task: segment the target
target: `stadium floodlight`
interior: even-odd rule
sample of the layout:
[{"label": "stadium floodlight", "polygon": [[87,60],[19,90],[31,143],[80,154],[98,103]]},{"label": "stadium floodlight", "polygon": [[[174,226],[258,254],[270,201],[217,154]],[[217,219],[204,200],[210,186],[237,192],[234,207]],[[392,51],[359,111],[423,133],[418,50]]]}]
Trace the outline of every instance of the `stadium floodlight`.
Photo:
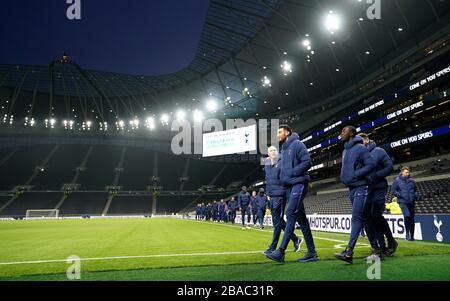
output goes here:
[{"label": "stadium floodlight", "polygon": [[168,124],[169,120],[169,115],[165,114],[162,114],[160,118],[161,123],[166,124]]},{"label": "stadium floodlight", "polygon": [[207,102],[206,106],[209,112],[217,110],[217,104],[215,100],[211,99],[210,98]]},{"label": "stadium floodlight", "polygon": [[56,122],[57,121],[53,118],[52,117],[49,121],[51,129],[52,128],[54,128],[54,126]]},{"label": "stadium floodlight", "polygon": [[120,130],[118,129],[122,130],[124,129],[125,123],[123,120],[118,120],[120,121],[116,122],[117,130]]},{"label": "stadium floodlight", "polygon": [[200,122],[203,121],[204,117],[203,113],[200,110],[196,109],[195,111],[194,109],[193,115],[194,121]]},{"label": "stadium floodlight", "polygon": [[303,47],[304,47],[306,48],[311,46],[311,43],[309,39],[304,39],[302,42]]},{"label": "stadium floodlight", "polygon": [[331,11],[330,11],[326,17],[324,23],[327,30],[332,34],[340,29],[341,21],[341,19]]},{"label": "stadium floodlight", "polygon": [[147,128],[151,130],[155,128],[155,122],[153,117],[148,117],[147,119],[146,117],[145,124],[146,128]]},{"label": "stadium floodlight", "polygon": [[139,119],[136,118],[131,120],[130,119],[129,124],[132,130],[140,128],[139,127]]},{"label": "stadium floodlight", "polygon": [[184,120],[186,116],[186,113],[182,110],[178,110],[176,113],[176,119],[179,120]]},{"label": "stadium floodlight", "polygon": [[290,73],[292,73],[292,66],[289,62],[285,61],[281,64],[281,67],[283,71],[283,73],[285,76],[289,74]]},{"label": "stadium floodlight", "polygon": [[31,118],[30,122],[29,123],[32,128],[35,124],[35,122],[34,118]]},{"label": "stadium floodlight", "polygon": [[266,76],[264,76],[262,80],[261,79],[263,87],[271,87],[271,80]]}]

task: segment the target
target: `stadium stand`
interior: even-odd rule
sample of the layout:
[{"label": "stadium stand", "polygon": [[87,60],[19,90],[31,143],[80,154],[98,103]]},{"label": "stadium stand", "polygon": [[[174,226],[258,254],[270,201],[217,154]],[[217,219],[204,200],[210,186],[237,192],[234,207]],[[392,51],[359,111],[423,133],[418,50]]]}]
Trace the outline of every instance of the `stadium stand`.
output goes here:
[{"label": "stadium stand", "polygon": [[107,213],[109,215],[134,215],[151,214],[153,201],[152,196],[148,195],[143,196],[129,195],[118,195],[113,198]]},{"label": "stadium stand", "polygon": [[63,196],[63,192],[27,192],[22,194],[21,194],[10,203],[1,213],[1,215],[8,216],[24,216],[27,210],[34,209],[54,209],[61,198]]},{"label": "stadium stand", "polygon": [[68,216],[73,215],[101,215],[106,205],[108,198],[108,192],[74,192],[68,196],[59,209],[60,209],[60,215],[64,215]]}]

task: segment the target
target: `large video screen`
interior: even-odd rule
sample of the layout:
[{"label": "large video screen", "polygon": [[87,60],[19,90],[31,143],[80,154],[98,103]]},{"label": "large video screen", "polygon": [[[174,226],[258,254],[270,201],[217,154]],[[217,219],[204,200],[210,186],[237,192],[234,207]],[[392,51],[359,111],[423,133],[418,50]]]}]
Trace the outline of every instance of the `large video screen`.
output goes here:
[{"label": "large video screen", "polygon": [[203,146],[202,153],[203,157],[207,157],[231,154],[257,150],[257,140],[256,125],[251,125],[251,126],[211,133],[203,134]]}]

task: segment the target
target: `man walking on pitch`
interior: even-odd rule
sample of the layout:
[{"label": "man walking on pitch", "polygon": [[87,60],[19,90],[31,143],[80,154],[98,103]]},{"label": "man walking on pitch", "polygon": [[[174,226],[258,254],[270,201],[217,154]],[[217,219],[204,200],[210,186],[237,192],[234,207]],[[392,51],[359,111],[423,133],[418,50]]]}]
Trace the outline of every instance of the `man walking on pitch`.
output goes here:
[{"label": "man walking on pitch", "polygon": [[285,252],[288,244],[291,239],[295,229],[295,223],[298,222],[307,246],[307,251],[305,255],[297,261],[302,262],[308,262],[317,261],[318,257],[316,252],[312,234],[306,214],[303,201],[307,192],[309,180],[310,180],[308,172],[312,164],[307,148],[299,139],[299,135],[292,132],[291,128],[287,125],[280,125],[277,136],[282,144],[281,158],[280,162],[281,168],[280,175],[280,179],[286,190],[287,203],[286,214],[287,221],[285,231],[282,242],[278,250],[265,256],[270,259],[279,262],[284,262]]},{"label": "man walking on pitch", "polygon": [[[374,225],[377,240],[383,254],[390,256],[394,254],[398,246],[398,244],[393,237],[392,233],[388,224],[383,215],[385,208],[386,199],[388,188],[388,184],[386,177],[392,173],[393,169],[393,165],[392,161],[384,149],[378,147],[374,141],[370,140],[368,135],[363,133],[358,134],[363,140],[364,145],[365,145],[375,161],[375,172],[371,180],[372,188],[372,202],[371,215]],[[384,236],[387,240],[387,248],[385,241]]]},{"label": "man walking on pitch", "polygon": [[335,254],[335,257],[349,263],[353,263],[353,251],[362,228],[365,227],[366,233],[372,247],[372,252],[371,256],[381,256],[381,252],[379,248],[370,214],[371,205],[370,205],[372,189],[369,178],[375,172],[375,164],[374,160],[367,149],[363,144],[363,139],[356,135],[356,128],[352,126],[345,126],[341,133],[341,138],[345,145],[342,157],[341,180],[349,189],[349,195],[352,205],[352,214],[350,239],[347,247],[343,252]]},{"label": "man walking on pitch", "polygon": [[[267,194],[270,199],[269,206],[272,218],[273,230],[272,242],[268,249],[263,253],[267,255],[270,254],[276,250],[282,230],[284,230],[286,225],[284,218],[284,214],[286,205],[286,191],[280,180],[280,167],[277,147],[271,146],[268,150],[268,154],[269,156],[264,163],[265,177]],[[302,240],[299,236],[298,238],[292,231],[291,241],[292,240],[294,244],[294,252],[299,252]]]},{"label": "man walking on pitch", "polygon": [[403,213],[406,231],[405,239],[409,241],[414,241],[415,219],[414,221],[415,211],[415,203],[418,197],[417,188],[415,181],[410,177],[410,168],[405,166],[400,173],[393,182],[392,189],[393,194],[397,197],[399,205]]},{"label": "man walking on pitch", "polygon": [[248,211],[247,212],[250,202],[250,195],[247,191],[247,187],[246,186],[242,186],[242,190],[241,191],[238,195],[238,208],[240,208],[241,212],[242,227],[244,228],[245,226],[245,215]]},{"label": "man walking on pitch", "polygon": [[263,229],[264,229],[264,219],[265,213],[267,206],[267,201],[268,203],[267,197],[265,193],[264,188],[260,188],[259,191],[258,195],[256,197],[256,202],[258,219],[260,228]]},{"label": "man walking on pitch", "polygon": [[255,228],[257,225],[258,216],[257,199],[257,192],[255,191],[253,191],[251,197],[250,204],[249,208],[250,207],[251,214],[253,218],[253,224]]},{"label": "man walking on pitch", "polygon": [[237,204],[234,197],[231,197],[230,201],[228,203],[228,219],[233,225],[235,222],[236,212]]}]

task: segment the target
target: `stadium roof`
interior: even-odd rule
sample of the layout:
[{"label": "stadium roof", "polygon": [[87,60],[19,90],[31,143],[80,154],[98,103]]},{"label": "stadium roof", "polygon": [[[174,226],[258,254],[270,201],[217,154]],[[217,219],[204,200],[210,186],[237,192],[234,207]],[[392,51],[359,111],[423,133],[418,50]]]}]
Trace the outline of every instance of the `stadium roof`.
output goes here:
[{"label": "stadium roof", "polygon": [[[195,59],[187,67],[177,72],[158,76],[134,75],[88,70],[74,63],[64,64],[52,62],[45,66],[17,65],[0,65],[0,87],[10,88],[9,102],[5,107],[5,113],[21,116],[21,111],[34,106],[55,107],[54,114],[65,113],[83,101],[88,108],[84,110],[105,119],[104,111],[111,111],[114,117],[142,115],[143,110],[157,114],[182,109],[203,109],[207,99],[215,99],[219,104],[218,114],[223,117],[278,115],[327,99],[334,93],[356,83],[364,76],[384,66],[391,59],[419,46],[420,42],[434,34],[444,36],[449,34],[449,2],[436,0],[418,1],[401,0],[381,2],[381,19],[369,20],[366,13],[370,5],[363,1],[301,0],[211,0]],[[34,96],[38,93],[47,94],[50,101],[20,101],[20,91],[31,91]],[[324,25],[324,18],[333,18],[327,31]]]}]

